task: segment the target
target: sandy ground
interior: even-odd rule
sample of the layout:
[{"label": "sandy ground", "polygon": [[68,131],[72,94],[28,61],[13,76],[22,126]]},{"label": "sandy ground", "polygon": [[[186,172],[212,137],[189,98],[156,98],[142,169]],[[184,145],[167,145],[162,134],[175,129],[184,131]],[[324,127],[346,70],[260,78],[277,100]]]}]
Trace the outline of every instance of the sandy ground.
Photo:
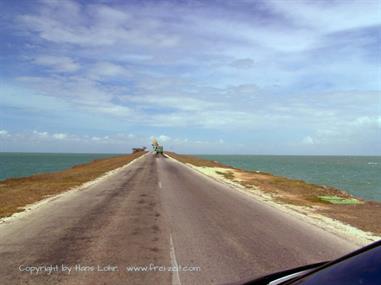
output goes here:
[{"label": "sandy ground", "polygon": [[[244,186],[239,182],[243,182],[242,173],[236,169],[224,167],[196,166],[187,162],[186,165],[196,171],[225,184],[229,185],[236,190],[244,193],[271,206],[289,214],[297,217],[305,221],[329,232],[333,233],[353,242],[358,245],[362,246],[381,239],[381,236],[371,232],[364,231],[353,226],[332,218],[326,216],[316,212],[313,207],[300,206],[284,203],[280,203],[274,199],[274,196],[261,190],[257,187],[253,186]],[[221,173],[229,174],[233,173],[236,178],[233,180],[226,177]],[[168,155],[170,159],[177,160]]]}]

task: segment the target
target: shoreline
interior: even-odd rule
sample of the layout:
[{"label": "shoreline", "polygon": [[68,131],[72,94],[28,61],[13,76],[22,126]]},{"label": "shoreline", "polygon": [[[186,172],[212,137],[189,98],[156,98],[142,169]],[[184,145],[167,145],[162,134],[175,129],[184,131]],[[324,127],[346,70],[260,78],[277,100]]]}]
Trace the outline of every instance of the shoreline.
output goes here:
[{"label": "shoreline", "polygon": [[381,196],[378,190],[380,185],[378,178],[376,179],[381,161],[381,156],[337,155],[235,155],[227,154],[221,155],[197,154],[193,156],[203,159],[222,163],[232,168],[240,169],[246,171],[256,171],[294,180],[301,180],[307,183],[336,189],[347,193],[359,199],[381,203]]},{"label": "shoreline", "polygon": [[[169,152],[167,156],[177,161],[210,178],[228,185],[237,190],[280,210],[307,220],[309,223],[350,240],[360,245],[365,245],[381,239],[381,203],[360,199],[338,189],[312,184],[299,180],[290,179],[285,177],[275,176],[269,173],[244,170],[225,165],[221,163],[196,157],[189,155],[182,155]],[[360,203],[352,204],[334,204],[318,199],[310,199],[310,197],[317,196],[322,192],[333,193],[348,199],[355,199]],[[306,192],[310,192],[308,198],[300,191],[293,191],[298,187]],[[374,216],[369,216],[370,212]],[[266,181],[264,184],[261,179]]]},{"label": "shoreline", "polygon": [[8,220],[23,213],[60,196],[66,193],[85,188],[113,174],[117,171],[125,167],[137,159],[146,154],[146,152],[139,152],[141,153],[130,154],[94,160],[90,162],[82,164],[78,164],[64,170],[50,173],[42,173],[24,177],[16,178],[10,178],[0,181],[0,224]]}]

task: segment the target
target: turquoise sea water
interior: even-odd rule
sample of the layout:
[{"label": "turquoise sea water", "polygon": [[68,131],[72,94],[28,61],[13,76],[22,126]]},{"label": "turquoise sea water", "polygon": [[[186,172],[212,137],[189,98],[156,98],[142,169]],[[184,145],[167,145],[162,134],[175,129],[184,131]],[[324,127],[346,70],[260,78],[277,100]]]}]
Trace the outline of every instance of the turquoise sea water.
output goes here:
[{"label": "turquoise sea water", "polygon": [[93,160],[114,156],[117,154],[78,154],[56,153],[0,153],[0,181],[7,178],[28,176],[39,173],[59,171],[71,167],[75,165],[89,162]]},{"label": "turquoise sea water", "polygon": [[332,186],[346,191],[356,196],[369,200],[376,200],[381,201],[381,156],[283,156],[261,155],[198,155],[199,157],[216,161],[239,168],[249,170],[257,170],[271,173],[277,175],[303,180],[311,183]]}]

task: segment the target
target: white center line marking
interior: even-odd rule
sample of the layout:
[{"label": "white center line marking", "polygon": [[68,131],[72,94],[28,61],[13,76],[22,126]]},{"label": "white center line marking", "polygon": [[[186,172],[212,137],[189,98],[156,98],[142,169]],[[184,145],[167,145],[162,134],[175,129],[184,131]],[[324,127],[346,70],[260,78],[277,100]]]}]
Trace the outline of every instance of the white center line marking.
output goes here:
[{"label": "white center line marking", "polygon": [[159,188],[162,188],[162,185],[160,181],[158,183]]},{"label": "white center line marking", "polygon": [[[179,268],[178,265],[176,258],[174,245],[173,243],[172,236],[170,233],[170,253],[171,265],[173,269],[174,267],[177,269]],[[172,285],[181,285],[180,277],[179,275],[179,271],[177,270],[173,270],[172,273]]]}]

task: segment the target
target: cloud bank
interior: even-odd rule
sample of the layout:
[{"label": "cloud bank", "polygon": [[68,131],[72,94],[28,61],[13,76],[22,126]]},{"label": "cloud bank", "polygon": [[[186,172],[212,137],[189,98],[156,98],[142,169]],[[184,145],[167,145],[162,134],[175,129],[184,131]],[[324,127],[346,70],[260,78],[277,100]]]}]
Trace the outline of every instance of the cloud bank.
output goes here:
[{"label": "cloud bank", "polygon": [[[25,1],[25,5],[16,5],[6,2],[0,4],[2,11],[0,38],[5,44],[1,47],[0,126],[6,133],[0,133],[0,139],[10,140],[15,135],[41,129],[52,142],[51,150],[72,151],[74,146],[69,139],[89,137],[88,144],[98,142],[95,152],[118,152],[125,149],[111,139],[121,133],[133,135],[140,140],[129,140],[128,147],[141,144],[148,145],[150,136],[155,135],[176,151],[206,153],[342,154],[381,154],[380,140],[381,78],[379,47],[381,43],[380,1],[295,1],[289,2],[272,0],[267,1],[193,1],[186,3],[166,1],[111,1],[104,3],[97,1]],[[28,151],[41,150],[43,144],[34,139],[38,134],[33,132],[24,138],[30,140]],[[23,142],[14,140],[12,145],[4,143],[3,150],[26,149]]]}]

